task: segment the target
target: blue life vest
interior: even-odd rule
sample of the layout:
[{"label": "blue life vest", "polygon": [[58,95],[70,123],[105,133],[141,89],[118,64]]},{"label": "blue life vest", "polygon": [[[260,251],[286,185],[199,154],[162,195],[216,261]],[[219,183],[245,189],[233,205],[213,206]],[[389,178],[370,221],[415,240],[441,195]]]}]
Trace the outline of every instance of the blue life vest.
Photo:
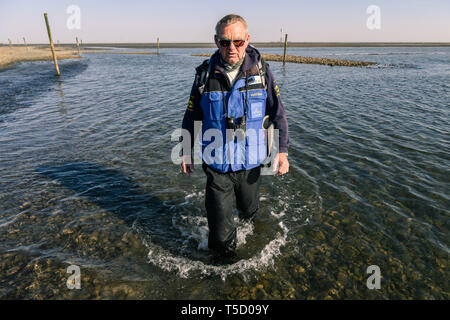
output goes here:
[{"label": "blue life vest", "polygon": [[[267,156],[266,138],[263,128],[263,120],[266,114],[266,103],[267,95],[265,84],[264,74],[260,70],[259,74],[249,75],[245,78],[237,79],[230,91],[217,90],[217,86],[208,86],[211,90],[203,90],[200,103],[203,113],[202,136],[201,140],[202,148],[201,156],[204,162],[214,170],[223,173],[232,171],[247,170],[260,166]],[[245,130],[239,130],[227,129],[227,117],[233,117],[235,121],[246,115]]]}]

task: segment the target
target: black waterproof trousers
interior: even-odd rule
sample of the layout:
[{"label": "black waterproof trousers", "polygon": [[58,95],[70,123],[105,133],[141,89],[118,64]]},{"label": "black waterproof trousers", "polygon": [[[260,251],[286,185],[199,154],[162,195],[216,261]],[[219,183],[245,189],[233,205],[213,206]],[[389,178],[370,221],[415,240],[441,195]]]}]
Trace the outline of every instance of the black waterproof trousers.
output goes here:
[{"label": "black waterproof trousers", "polygon": [[257,167],[253,169],[234,172],[222,173],[216,172],[203,162],[203,169],[207,177],[206,187],[205,200],[209,230],[208,247],[211,249],[223,254],[228,254],[233,253],[236,248],[237,240],[236,227],[233,220],[233,197],[235,196],[240,219],[252,220],[258,209],[259,197],[259,190],[261,182],[261,167]]}]

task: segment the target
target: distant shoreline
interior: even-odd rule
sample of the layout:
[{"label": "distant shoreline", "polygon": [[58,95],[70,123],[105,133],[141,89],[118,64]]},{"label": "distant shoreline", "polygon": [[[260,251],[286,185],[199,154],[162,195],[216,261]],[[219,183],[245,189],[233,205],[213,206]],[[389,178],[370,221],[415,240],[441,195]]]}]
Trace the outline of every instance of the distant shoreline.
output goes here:
[{"label": "distant shoreline", "polygon": [[[450,42],[288,42],[288,47],[369,47],[446,47],[450,47]],[[156,49],[156,43],[83,43],[83,48],[92,47],[105,47],[128,48],[147,48]],[[160,48],[214,48],[216,47],[214,43],[160,43]],[[252,42],[250,43],[256,47],[263,48],[280,48],[284,45],[279,42]],[[74,47],[74,43],[61,43],[60,47]],[[29,44],[35,46],[48,46],[48,44]],[[14,45],[14,47],[20,47],[24,45]],[[9,46],[6,44],[0,44],[0,46]]]}]

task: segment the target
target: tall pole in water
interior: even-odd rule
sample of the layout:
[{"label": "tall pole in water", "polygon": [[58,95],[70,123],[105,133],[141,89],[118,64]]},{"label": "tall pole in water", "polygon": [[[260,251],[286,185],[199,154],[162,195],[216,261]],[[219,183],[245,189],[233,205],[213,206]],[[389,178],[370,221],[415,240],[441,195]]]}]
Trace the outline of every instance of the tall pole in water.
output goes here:
[{"label": "tall pole in water", "polygon": [[60,76],[60,73],[54,47],[51,34],[50,28],[48,20],[47,13],[44,13],[44,16],[48,33],[49,40],[53,58],[57,75],[58,76]]},{"label": "tall pole in water", "polygon": [[78,51],[78,55],[80,56],[80,49],[79,44],[78,37],[76,37],[76,43]]},{"label": "tall pole in water", "polygon": [[159,36],[157,39],[157,54],[159,55],[160,54],[159,47]]},{"label": "tall pole in water", "polygon": [[287,44],[288,34],[286,34],[285,37],[284,49],[283,62],[283,66],[285,65],[287,50]]}]

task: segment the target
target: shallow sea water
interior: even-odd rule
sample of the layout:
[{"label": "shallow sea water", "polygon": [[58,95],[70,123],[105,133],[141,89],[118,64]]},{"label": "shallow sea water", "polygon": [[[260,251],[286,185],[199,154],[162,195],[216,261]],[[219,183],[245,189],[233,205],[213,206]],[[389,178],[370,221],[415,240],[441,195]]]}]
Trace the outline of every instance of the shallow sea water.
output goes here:
[{"label": "shallow sea water", "polygon": [[[187,104],[195,69],[204,59],[190,54],[209,52],[213,49],[166,49],[159,55],[85,54],[81,61],[60,61],[61,79],[56,78],[51,62],[24,63],[0,72],[0,298],[69,299],[352,299],[449,299],[450,288],[446,272],[449,257],[450,77],[450,48],[291,48],[288,54],[373,61],[378,63],[376,67],[354,68],[269,62],[278,83],[288,117],[290,133],[290,174],[280,177],[264,176],[260,197],[260,210],[254,225],[236,220],[238,227],[238,260],[231,264],[219,264],[207,249],[207,224],[204,202],[205,177],[199,165],[191,177],[182,175],[169,156],[176,143],[171,141],[171,133],[179,127]],[[66,284],[69,265],[78,265],[81,271],[81,290],[69,290]],[[367,286],[367,267],[378,265],[381,272],[381,289],[372,291]],[[262,53],[282,53],[280,48],[262,49]]]}]

